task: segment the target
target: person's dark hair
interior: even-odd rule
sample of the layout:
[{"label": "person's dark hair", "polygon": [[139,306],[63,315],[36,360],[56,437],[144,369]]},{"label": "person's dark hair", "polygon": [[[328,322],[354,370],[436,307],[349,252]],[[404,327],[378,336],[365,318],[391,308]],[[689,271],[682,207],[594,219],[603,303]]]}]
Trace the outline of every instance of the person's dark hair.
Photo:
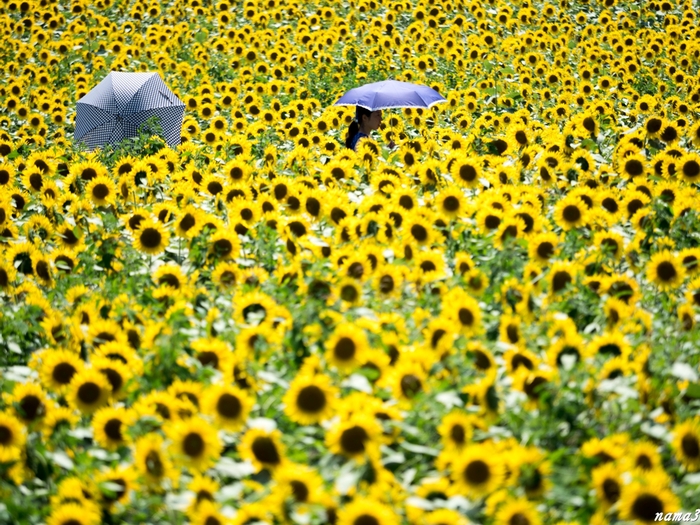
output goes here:
[{"label": "person's dark hair", "polygon": [[365,115],[370,118],[372,113],[370,110],[360,106],[356,106],[356,115],[354,120],[350,124],[348,132],[346,136],[345,145],[349,148],[355,136],[359,131],[359,126],[361,122],[362,116]]}]

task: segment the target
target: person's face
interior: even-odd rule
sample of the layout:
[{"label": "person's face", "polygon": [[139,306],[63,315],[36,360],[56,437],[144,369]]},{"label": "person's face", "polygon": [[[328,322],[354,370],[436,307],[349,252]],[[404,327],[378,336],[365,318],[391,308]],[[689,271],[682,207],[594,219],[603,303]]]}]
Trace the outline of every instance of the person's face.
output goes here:
[{"label": "person's face", "polygon": [[378,110],[373,112],[372,112],[369,118],[368,123],[370,130],[378,130],[382,122],[382,110]]}]

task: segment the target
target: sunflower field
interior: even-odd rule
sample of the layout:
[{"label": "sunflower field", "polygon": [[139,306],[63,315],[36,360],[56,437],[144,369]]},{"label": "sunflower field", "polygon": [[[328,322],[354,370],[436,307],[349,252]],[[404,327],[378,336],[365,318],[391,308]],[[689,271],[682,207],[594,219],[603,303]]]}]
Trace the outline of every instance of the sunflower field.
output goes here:
[{"label": "sunflower field", "polygon": [[[297,4],[278,0],[0,0],[0,417],[0,523],[11,525],[186,524],[199,525],[503,525],[638,524],[696,519],[700,500],[700,32],[696,0],[314,0]],[[73,140],[76,103],[111,71],[157,72],[186,105],[181,144],[173,150],[158,135],[157,121],[116,146],[88,152]],[[389,78],[431,86],[447,100],[430,108],[385,110],[381,128],[352,151],[343,145],[356,108],[333,104],[352,87]]]}]

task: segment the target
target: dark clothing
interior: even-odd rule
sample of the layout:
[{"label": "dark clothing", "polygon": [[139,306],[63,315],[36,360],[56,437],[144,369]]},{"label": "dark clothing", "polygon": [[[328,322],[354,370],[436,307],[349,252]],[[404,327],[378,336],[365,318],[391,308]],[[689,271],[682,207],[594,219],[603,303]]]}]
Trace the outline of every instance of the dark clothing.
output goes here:
[{"label": "dark clothing", "polygon": [[369,136],[360,131],[358,131],[358,132],[352,139],[350,144],[350,148],[356,151],[356,145],[360,138],[364,137],[368,137]]}]

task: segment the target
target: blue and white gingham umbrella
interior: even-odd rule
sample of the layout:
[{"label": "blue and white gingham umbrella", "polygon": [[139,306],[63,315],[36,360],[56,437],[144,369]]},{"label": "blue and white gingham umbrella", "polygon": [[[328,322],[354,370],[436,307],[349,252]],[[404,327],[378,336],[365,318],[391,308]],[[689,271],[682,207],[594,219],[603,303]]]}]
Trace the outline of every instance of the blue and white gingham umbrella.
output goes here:
[{"label": "blue and white gingham umbrella", "polygon": [[154,115],[159,117],[165,140],[172,148],[180,144],[185,105],[165,84],[157,72],[141,73],[110,72],[99,84],[78,101],[75,125],[75,141],[83,141],[90,150],[108,144],[115,144],[125,138],[136,136],[141,125]]}]

